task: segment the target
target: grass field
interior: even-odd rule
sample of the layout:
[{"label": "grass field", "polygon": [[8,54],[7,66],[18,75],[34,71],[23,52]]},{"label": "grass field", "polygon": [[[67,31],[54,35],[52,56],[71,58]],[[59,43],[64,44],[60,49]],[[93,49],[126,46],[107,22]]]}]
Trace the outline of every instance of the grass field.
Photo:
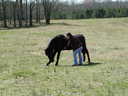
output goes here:
[{"label": "grass field", "polygon": [[[0,96],[128,96],[128,18],[123,18],[117,19],[100,19],[78,20],[54,20],[52,25],[46,26],[40,26],[32,28],[27,28],[4,30],[0,30]],[[55,67],[53,63],[49,67],[45,66],[48,60],[43,51],[46,47],[48,43],[51,38],[58,34],[64,34],[67,32],[71,32],[75,34],[81,33],[85,35],[87,39],[87,46],[90,52],[91,57],[91,61],[96,63],[92,65],[88,65],[85,61],[85,66],[73,67],[71,66],[73,63],[72,51],[63,51],[61,55],[60,61],[58,67]]]}]

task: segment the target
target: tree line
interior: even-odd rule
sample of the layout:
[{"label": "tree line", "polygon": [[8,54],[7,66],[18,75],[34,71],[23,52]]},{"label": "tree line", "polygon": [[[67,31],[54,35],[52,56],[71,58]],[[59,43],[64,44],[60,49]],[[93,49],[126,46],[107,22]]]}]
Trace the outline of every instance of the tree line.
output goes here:
[{"label": "tree line", "polygon": [[53,14],[52,18],[55,19],[81,19],[96,18],[108,18],[123,17],[128,17],[128,8],[96,8],[94,9],[93,7],[92,9],[88,9],[82,10],[73,11],[72,13],[68,14],[68,12],[56,12],[56,14]]},{"label": "tree line", "polygon": [[107,2],[95,2],[95,0],[92,0],[92,2],[89,2],[80,4],[76,4],[73,2],[70,4],[66,3],[68,2],[62,3],[60,2],[57,7],[58,10],[52,14],[52,18],[55,19],[80,19],[95,18],[107,18],[122,17],[128,17],[128,2],[124,1],[126,2],[116,1],[118,2],[113,2],[110,0],[106,1],[108,0],[105,1]]},{"label": "tree line", "polygon": [[107,0],[104,2],[97,2],[94,0],[87,2],[86,1],[81,3],[75,3],[75,0],[71,0],[70,4],[68,1],[64,2],[57,0],[1,0],[0,3],[0,27],[30,27],[36,24],[43,24],[41,23],[50,24],[50,19],[80,19],[95,18],[99,18],[124,17],[128,17],[128,2],[121,2],[117,0],[117,2],[112,2],[111,0]]},{"label": "tree line", "polygon": [[40,24],[41,24],[41,20],[45,19],[45,22],[46,24],[50,24],[50,19],[51,13],[53,9],[54,5],[55,5],[57,0],[1,0],[0,3],[0,26],[5,27],[28,27],[33,26],[33,23]]}]

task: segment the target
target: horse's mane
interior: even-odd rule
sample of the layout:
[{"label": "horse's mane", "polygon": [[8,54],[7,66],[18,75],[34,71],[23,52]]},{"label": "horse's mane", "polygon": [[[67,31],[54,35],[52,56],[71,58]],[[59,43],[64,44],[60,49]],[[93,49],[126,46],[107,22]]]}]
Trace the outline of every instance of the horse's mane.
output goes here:
[{"label": "horse's mane", "polygon": [[54,37],[53,40],[52,38],[48,44],[47,48],[46,49],[46,50],[50,49],[49,50],[54,46]]}]

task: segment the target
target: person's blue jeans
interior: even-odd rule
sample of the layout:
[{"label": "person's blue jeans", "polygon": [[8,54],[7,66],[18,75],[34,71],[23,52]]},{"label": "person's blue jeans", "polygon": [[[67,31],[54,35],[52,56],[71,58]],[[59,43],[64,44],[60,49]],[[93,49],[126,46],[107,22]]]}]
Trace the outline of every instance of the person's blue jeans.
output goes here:
[{"label": "person's blue jeans", "polygon": [[[82,51],[83,47],[81,47],[79,48],[74,51],[73,52],[74,61],[74,65],[83,64],[83,62]],[[78,61],[78,56],[79,58],[79,64]]]}]

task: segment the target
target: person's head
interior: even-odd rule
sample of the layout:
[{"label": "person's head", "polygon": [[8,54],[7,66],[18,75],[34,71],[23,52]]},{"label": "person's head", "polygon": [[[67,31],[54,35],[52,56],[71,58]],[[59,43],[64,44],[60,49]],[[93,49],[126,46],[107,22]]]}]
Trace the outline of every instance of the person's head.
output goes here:
[{"label": "person's head", "polygon": [[69,32],[65,35],[69,38],[73,37],[71,36],[73,35]]}]

